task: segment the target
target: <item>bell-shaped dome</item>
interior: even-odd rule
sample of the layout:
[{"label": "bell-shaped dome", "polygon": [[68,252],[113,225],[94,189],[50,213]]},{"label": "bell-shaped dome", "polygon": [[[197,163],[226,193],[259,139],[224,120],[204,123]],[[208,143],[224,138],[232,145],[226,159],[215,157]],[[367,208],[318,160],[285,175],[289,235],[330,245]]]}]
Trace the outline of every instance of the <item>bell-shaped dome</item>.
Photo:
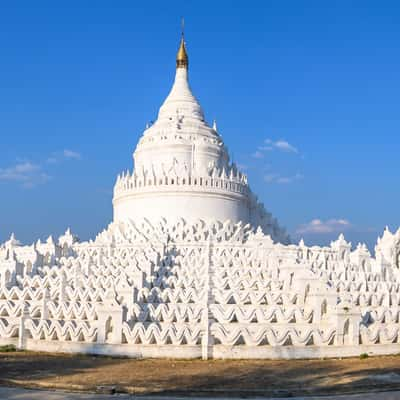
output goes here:
[{"label": "bell-shaped dome", "polygon": [[184,40],[182,37],[177,54],[175,79],[170,92],[160,108],[157,120],[146,129],[134,153],[135,169],[140,170],[158,172],[162,170],[169,170],[178,166],[179,169],[191,169],[196,168],[197,172],[205,173],[213,166],[227,169],[229,161],[228,153],[221,138],[213,127],[209,126],[205,120],[204,114],[200,104],[193,94],[188,81],[188,56]]},{"label": "bell-shaped dome", "polygon": [[188,55],[183,37],[177,53],[175,79],[170,92],[160,108],[157,120],[145,130],[134,152],[134,171],[118,177],[114,190],[114,221],[145,219],[155,221],[163,219],[171,220],[182,218],[188,221],[203,220],[214,220],[249,223],[255,226],[260,226],[275,239],[284,241],[285,235],[276,222],[252,193],[248,185],[247,178],[229,159],[228,151],[217,131],[216,124],[211,127],[205,120],[201,106],[192,92],[188,80]]},{"label": "bell-shaped dome", "polygon": [[191,90],[188,80],[188,57],[184,40],[182,37],[176,60],[176,71],[175,80],[171,90],[168,96],[159,110],[158,120],[169,119],[169,120],[174,119],[177,117],[192,118],[204,123],[204,115],[201,107]]}]

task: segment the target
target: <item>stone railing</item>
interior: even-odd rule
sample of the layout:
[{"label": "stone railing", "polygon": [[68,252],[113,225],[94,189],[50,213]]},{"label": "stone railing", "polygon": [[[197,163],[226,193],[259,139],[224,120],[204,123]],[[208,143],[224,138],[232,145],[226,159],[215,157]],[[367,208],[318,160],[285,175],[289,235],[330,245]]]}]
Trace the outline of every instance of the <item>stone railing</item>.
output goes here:
[{"label": "stone railing", "polygon": [[[68,257],[40,258],[37,267],[28,273],[26,268],[17,269],[17,260],[0,263],[0,276],[6,272],[13,273],[6,279],[0,280],[0,344],[15,344],[20,348],[35,350],[79,352],[147,357],[282,358],[355,356],[363,353],[376,354],[391,354],[399,352],[400,324],[400,280],[388,273],[365,273],[362,260],[353,256],[357,250],[346,257],[339,248],[307,248],[304,244],[288,246],[274,244],[260,232],[254,233],[244,226],[229,223],[187,224],[181,221],[175,226],[126,223],[113,223],[95,242],[76,244]],[[13,256],[18,258],[17,246]]]},{"label": "stone railing", "polygon": [[130,176],[126,176],[118,179],[114,189],[114,196],[117,197],[124,195],[128,193],[137,192],[144,193],[142,192],[163,191],[179,191],[188,192],[192,191],[217,192],[228,192],[236,194],[240,194],[245,196],[249,193],[249,188],[247,184],[236,179],[213,177],[208,176],[204,177],[198,176],[173,177],[151,178],[135,178]]}]

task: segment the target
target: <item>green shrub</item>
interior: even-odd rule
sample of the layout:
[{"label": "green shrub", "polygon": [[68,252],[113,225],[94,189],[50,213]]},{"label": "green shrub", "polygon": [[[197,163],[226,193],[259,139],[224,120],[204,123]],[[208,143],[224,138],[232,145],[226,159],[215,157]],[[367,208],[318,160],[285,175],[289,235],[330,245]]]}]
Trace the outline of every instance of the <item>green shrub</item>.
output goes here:
[{"label": "green shrub", "polygon": [[10,345],[6,345],[0,346],[0,352],[15,352],[17,350],[15,346],[16,345],[8,344]]},{"label": "green shrub", "polygon": [[366,353],[362,353],[363,354],[360,354],[359,358],[361,359],[359,360],[366,359],[370,356]]}]

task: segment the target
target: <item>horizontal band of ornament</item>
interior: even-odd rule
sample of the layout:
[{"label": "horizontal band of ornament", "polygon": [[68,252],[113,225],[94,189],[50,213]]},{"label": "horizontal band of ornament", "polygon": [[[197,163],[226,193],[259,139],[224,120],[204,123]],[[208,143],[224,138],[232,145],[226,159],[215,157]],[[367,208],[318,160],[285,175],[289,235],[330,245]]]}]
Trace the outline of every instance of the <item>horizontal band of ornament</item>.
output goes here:
[{"label": "horizontal band of ornament", "polygon": [[[246,195],[248,192],[248,185],[223,179],[209,177],[205,178],[195,178],[191,177],[183,178],[178,177],[174,178],[166,178],[168,177],[154,180],[150,179],[148,181],[144,180],[136,180],[131,179],[128,181],[122,182],[116,185],[114,191],[115,196],[129,192],[150,191],[166,189],[171,190],[170,188],[174,186],[174,190],[180,191],[179,189],[186,191],[188,187],[194,188],[197,191],[209,191],[228,192]],[[189,191],[187,195],[191,195]]]}]

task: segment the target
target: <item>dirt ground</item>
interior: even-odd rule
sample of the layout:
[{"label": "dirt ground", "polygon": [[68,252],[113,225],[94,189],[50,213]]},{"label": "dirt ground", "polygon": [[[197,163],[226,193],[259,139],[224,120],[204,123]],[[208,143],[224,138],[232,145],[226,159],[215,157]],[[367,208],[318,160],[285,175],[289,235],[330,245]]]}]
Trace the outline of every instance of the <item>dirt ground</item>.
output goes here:
[{"label": "dirt ground", "polygon": [[275,361],[263,360],[215,360],[211,361],[191,360],[140,360],[77,355],[21,352],[0,353],[0,384],[10,386],[38,387],[97,392],[120,392],[140,394],[160,394],[227,395],[237,396],[266,395],[281,396],[361,392],[400,389],[400,357],[396,356],[344,359]]}]

